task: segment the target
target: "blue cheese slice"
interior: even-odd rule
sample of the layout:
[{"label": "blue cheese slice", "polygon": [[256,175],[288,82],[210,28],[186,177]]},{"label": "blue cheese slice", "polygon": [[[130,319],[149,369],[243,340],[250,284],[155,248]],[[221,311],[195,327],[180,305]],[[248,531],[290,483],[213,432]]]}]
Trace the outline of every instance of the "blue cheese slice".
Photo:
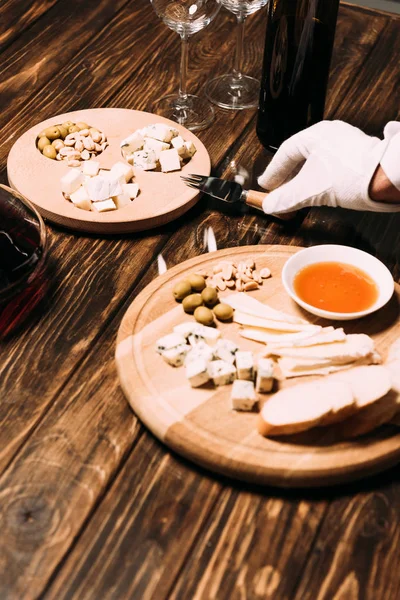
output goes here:
[{"label": "blue cheese slice", "polygon": [[235,354],[239,351],[239,347],[233,342],[229,340],[223,339],[219,339],[216,344],[214,354],[215,358],[223,360],[232,364],[235,362]]},{"label": "blue cheese slice", "polygon": [[190,349],[190,345],[183,344],[178,346],[177,346],[167,350],[162,351],[161,355],[165,361],[169,364],[174,367],[179,367],[183,365],[185,358],[187,354]]},{"label": "blue cheese slice", "polygon": [[121,142],[121,147],[126,154],[131,154],[134,152],[142,149],[144,144],[144,137],[141,132],[137,130],[126,138]]},{"label": "blue cheese slice", "polygon": [[187,322],[174,326],[174,332],[184,336],[185,338],[189,338],[189,336],[193,336],[192,343],[197,343],[200,341],[204,341],[211,345],[215,345],[221,334],[219,330],[213,327],[209,327],[201,324],[194,321]]},{"label": "blue cheese slice", "polygon": [[203,358],[199,358],[196,360],[192,361],[187,364],[186,369],[186,376],[190,383],[191,387],[198,387],[207,383],[210,379],[210,377],[207,366],[207,362]]},{"label": "blue cheese slice", "polygon": [[207,363],[211,361],[214,357],[214,352],[213,348],[203,341],[201,341],[195,345],[190,347],[191,349],[187,354],[185,360],[185,365],[199,358],[203,358]]},{"label": "blue cheese slice", "polygon": [[251,411],[254,407],[257,402],[257,396],[254,389],[254,385],[252,381],[236,380],[233,383],[231,394],[231,403],[232,409],[242,411]]},{"label": "blue cheese slice", "polygon": [[153,170],[157,168],[157,160],[155,152],[152,150],[141,150],[133,153],[133,165],[145,171],[149,170]]},{"label": "blue cheese slice", "polygon": [[243,380],[253,380],[254,376],[254,366],[253,353],[249,351],[237,351],[235,357],[236,361],[237,375],[238,379]]},{"label": "blue cheese slice", "polygon": [[257,367],[256,388],[257,392],[267,392],[271,391],[273,384],[273,380],[274,364],[272,360],[267,358],[260,358],[257,363]]},{"label": "blue cheese slice", "polygon": [[222,360],[216,360],[209,363],[208,366],[208,371],[209,375],[213,380],[214,384],[218,386],[223,385],[227,385],[233,382],[236,375],[236,371],[235,367],[231,364]]},{"label": "blue cheese slice", "polygon": [[172,349],[182,345],[186,345],[186,339],[181,335],[174,333],[165,335],[156,342],[156,351],[161,354],[164,351]]},{"label": "blue cheese slice", "polygon": [[163,151],[170,149],[170,145],[167,143],[151,138],[145,138],[145,142],[144,145],[143,150],[149,151],[152,150],[155,154],[157,160],[159,160],[160,153]]},{"label": "blue cheese slice", "polygon": [[151,138],[167,143],[171,142],[172,138],[178,136],[178,131],[174,128],[172,128],[167,125],[161,123],[153,124],[146,127],[144,131],[144,137]]}]

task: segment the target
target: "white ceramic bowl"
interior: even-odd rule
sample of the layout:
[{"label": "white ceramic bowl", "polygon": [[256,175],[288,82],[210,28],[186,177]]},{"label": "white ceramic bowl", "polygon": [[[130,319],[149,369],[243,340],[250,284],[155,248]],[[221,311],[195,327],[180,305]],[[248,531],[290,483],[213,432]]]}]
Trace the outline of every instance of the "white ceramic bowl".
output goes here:
[{"label": "white ceramic bowl", "polygon": [[[349,320],[359,318],[374,312],[386,304],[390,299],[394,290],[394,282],[391,273],[381,261],[366,252],[351,247],[331,244],[315,246],[298,251],[285,263],[282,273],[282,281],[285,289],[292,299],[307,311],[320,317],[336,320]],[[375,303],[369,308],[363,311],[348,313],[342,313],[324,310],[313,306],[300,299],[294,289],[293,282],[298,271],[311,264],[322,262],[333,262],[348,264],[359,268],[368,273],[378,286],[378,297]]]}]

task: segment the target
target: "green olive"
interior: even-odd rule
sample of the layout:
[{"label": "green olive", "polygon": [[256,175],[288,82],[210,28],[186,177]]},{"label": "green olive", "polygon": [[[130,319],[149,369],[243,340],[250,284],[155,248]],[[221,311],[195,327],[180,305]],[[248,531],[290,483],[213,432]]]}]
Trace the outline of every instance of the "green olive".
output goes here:
[{"label": "green olive", "polygon": [[51,145],[51,142],[47,137],[43,136],[44,137],[40,137],[37,144],[38,149],[42,152],[45,146]]},{"label": "green olive", "polygon": [[62,140],[61,139],[57,139],[52,142],[52,146],[58,151],[65,146]]},{"label": "green olive", "polygon": [[57,128],[59,127],[53,126],[55,127],[50,127],[45,130],[46,132],[46,137],[50,140],[54,140],[61,137],[60,130]]},{"label": "green olive", "polygon": [[192,289],[190,285],[187,281],[181,281],[176,284],[173,289],[173,293],[175,300],[180,301],[181,301],[186,297],[192,293]]},{"label": "green olive", "polygon": [[200,292],[206,287],[206,283],[204,277],[194,274],[192,274],[187,277],[187,280],[190,284],[193,290],[193,291]]},{"label": "green olive", "polygon": [[48,158],[53,159],[55,159],[56,158],[57,152],[55,148],[51,145],[46,145],[43,149],[42,153],[44,153],[42,154]]},{"label": "green olive", "polygon": [[197,308],[202,306],[203,302],[200,294],[192,294],[185,297],[182,302],[182,305],[185,312],[188,313],[192,314]]},{"label": "green olive", "polygon": [[214,313],[218,320],[223,321],[228,321],[232,319],[233,315],[233,308],[229,305],[224,303],[220,303],[213,307],[213,309]]},{"label": "green olive", "polygon": [[66,139],[65,138],[68,134],[68,128],[63,126],[64,125],[59,125],[58,128],[60,132],[62,139]]},{"label": "green olive", "polygon": [[46,130],[42,130],[39,134],[38,136],[39,138],[42,137],[46,137]]},{"label": "green olive", "polygon": [[68,133],[75,133],[79,131],[79,128],[75,125],[68,127]]},{"label": "green olive", "polygon": [[201,291],[201,296],[205,304],[209,306],[213,306],[218,303],[218,294],[216,289],[211,287],[206,287]]},{"label": "green olive", "polygon": [[62,122],[62,127],[63,127],[68,130],[70,126],[76,126],[74,125],[76,124],[71,121],[67,121],[63,123]]},{"label": "green olive", "polygon": [[214,322],[214,318],[213,313],[209,308],[202,306],[199,307],[194,310],[194,317],[196,321],[204,325],[209,326],[213,324]]},{"label": "green olive", "polygon": [[78,126],[78,130],[89,129],[89,125],[84,122],[77,122],[76,125],[77,128]]}]

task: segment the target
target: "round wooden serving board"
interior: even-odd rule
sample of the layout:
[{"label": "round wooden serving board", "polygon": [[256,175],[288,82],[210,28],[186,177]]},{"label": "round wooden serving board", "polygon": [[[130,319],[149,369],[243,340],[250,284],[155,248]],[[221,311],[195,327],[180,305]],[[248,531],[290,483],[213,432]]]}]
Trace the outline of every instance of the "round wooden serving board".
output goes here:
[{"label": "round wooden serving board", "polygon": [[[21,136],[12,147],[8,158],[7,169],[9,184],[34,204],[44,217],[55,223],[78,231],[110,234],[140,231],[162,225],[180,216],[194,205],[199,195],[197,191],[188,187],[182,182],[180,175],[195,173],[209,175],[211,168],[210,159],[206,148],[196,136],[185,128],[169,120],[151,113],[125,109],[111,108],[100,108],[77,111],[54,116],[34,126]],[[125,162],[121,152],[120,141],[136,130],[154,123],[164,123],[176,128],[185,141],[192,140],[198,152],[184,165],[181,171],[168,173],[144,171],[134,167],[134,182],[139,184],[140,194],[130,205],[118,210],[102,213],[81,210],[64,198],[61,192],[60,180],[69,168],[64,161],[57,161],[46,158],[36,149],[36,139],[39,133],[47,127],[59,124],[67,120],[87,122],[91,126],[99,129],[106,134],[109,146],[94,159],[100,163],[102,168],[110,168],[118,161]]]},{"label": "round wooden serving board", "polygon": [[[273,276],[264,282],[260,290],[250,293],[256,298],[282,311],[305,318],[310,321],[340,327],[341,323],[318,320],[301,309],[287,296],[281,283],[281,272],[285,261],[300,248],[285,246],[249,246],[218,251],[189,260],[176,266],[147,286],[132,303],[122,321],[117,339],[116,360],[120,381],[125,394],[133,409],[146,426],[164,443],[181,455],[215,472],[246,481],[288,487],[330,485],[355,480],[388,468],[400,460],[400,429],[393,425],[384,425],[374,432],[357,440],[348,441],[338,440],[332,428],[316,428],[295,437],[268,439],[259,435],[256,428],[257,414],[249,412],[236,412],[230,409],[230,385],[213,389],[191,388],[185,377],[185,368],[171,368],[154,349],[157,339],[171,332],[175,325],[192,319],[173,298],[172,290],[176,282],[199,269],[211,270],[222,258],[237,261],[254,258],[258,269],[268,265]],[[396,285],[395,293],[390,302],[379,311],[363,319],[343,323],[346,333],[367,333],[374,339],[378,350],[385,359],[388,346],[400,335],[399,308],[400,287]],[[262,345],[239,336],[239,325],[232,323],[218,324],[223,337],[238,342],[240,348],[260,352]],[[295,378],[279,386],[293,385],[310,378]]]}]

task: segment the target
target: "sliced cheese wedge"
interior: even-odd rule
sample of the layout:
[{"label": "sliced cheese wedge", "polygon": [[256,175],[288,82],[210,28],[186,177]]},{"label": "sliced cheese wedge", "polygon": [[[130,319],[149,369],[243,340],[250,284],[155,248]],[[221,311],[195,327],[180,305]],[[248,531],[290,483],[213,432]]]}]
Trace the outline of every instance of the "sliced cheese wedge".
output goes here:
[{"label": "sliced cheese wedge", "polygon": [[281,375],[278,379],[317,375],[326,375],[359,366],[376,364],[375,353],[368,355],[365,357],[347,363],[339,364],[334,363],[327,359],[303,359],[287,358],[283,357],[278,359]]},{"label": "sliced cheese wedge", "polygon": [[297,341],[309,338],[315,335],[313,331],[305,331],[289,333],[279,332],[275,330],[259,329],[251,327],[240,330],[239,333],[242,337],[263,343],[265,344],[276,343],[280,346],[285,347]]},{"label": "sliced cheese wedge", "polygon": [[332,327],[327,327],[314,334],[298,338],[292,341],[288,340],[290,342],[286,344],[284,339],[280,344],[279,341],[273,341],[268,344],[271,348],[288,347],[304,347],[343,341],[346,339],[346,335],[342,329],[335,329]]},{"label": "sliced cheese wedge", "polygon": [[263,329],[290,332],[308,331],[314,333],[321,330],[321,326],[309,324],[291,323],[281,321],[265,319],[247,314],[235,309],[233,319],[236,322],[242,325]]},{"label": "sliced cheese wedge", "polygon": [[388,363],[400,361],[400,338],[397,338],[390,346],[388,352],[386,363]]},{"label": "sliced cheese wedge", "polygon": [[332,363],[340,364],[353,361],[366,356],[374,351],[374,342],[367,334],[350,334],[342,341],[316,345],[312,346],[293,348],[289,347],[285,348],[272,348],[270,354],[282,357],[289,357],[303,359],[330,359]]},{"label": "sliced cheese wedge", "polygon": [[281,321],[287,323],[307,324],[308,322],[298,317],[293,316],[277,310],[257,300],[257,299],[242,292],[236,292],[238,293],[233,293],[224,298],[224,302],[228,304],[236,310],[253,316],[274,321]]},{"label": "sliced cheese wedge", "polygon": [[[346,406],[354,404],[354,398],[351,388],[346,382],[329,382],[325,380],[303,383],[278,392],[266,401],[259,415],[258,430],[264,436],[288,435],[304,431],[319,424],[323,419],[327,419],[328,415]],[[340,397],[340,407],[337,401]]]}]

